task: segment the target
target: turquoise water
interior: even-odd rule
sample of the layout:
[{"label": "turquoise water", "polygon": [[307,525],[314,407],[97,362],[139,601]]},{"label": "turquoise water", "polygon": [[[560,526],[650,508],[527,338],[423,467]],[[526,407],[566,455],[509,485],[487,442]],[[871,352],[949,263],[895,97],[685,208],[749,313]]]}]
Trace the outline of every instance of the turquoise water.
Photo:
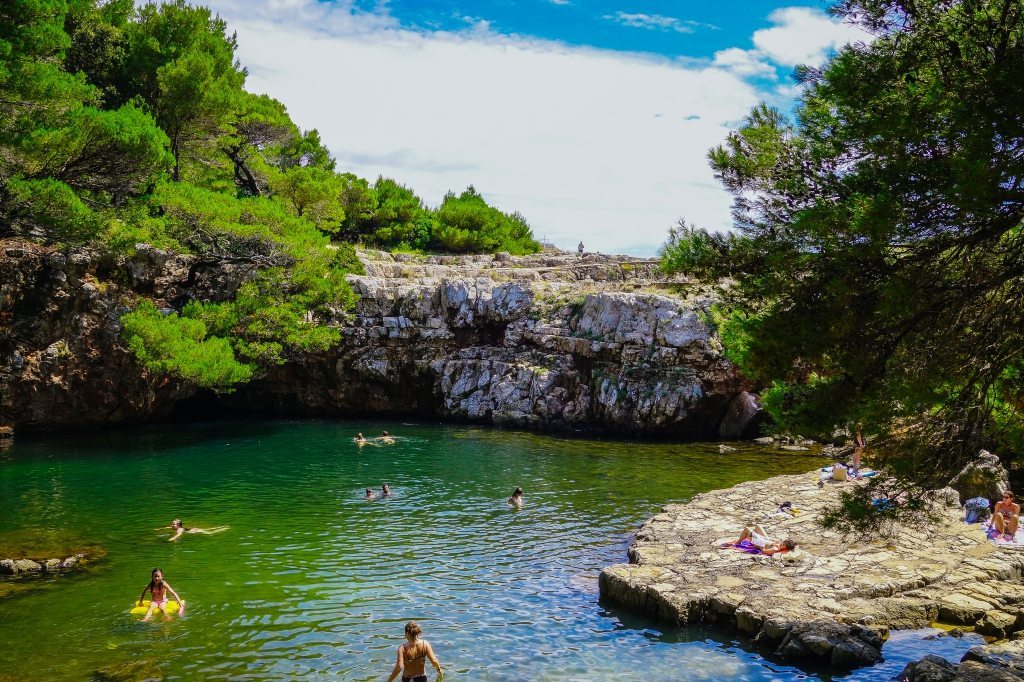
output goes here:
[{"label": "turquoise water", "polygon": [[[21,439],[0,455],[0,555],[17,545],[99,544],[108,554],[86,572],[15,582],[23,590],[0,601],[0,673],[19,679],[85,679],[98,670],[133,664],[129,678],[160,674],[170,679],[386,679],[406,620],[418,620],[442,661],[448,680],[788,680],[814,677],[768,659],[726,636],[699,629],[673,631],[600,602],[596,579],[602,566],[623,561],[632,532],[665,503],[758,477],[809,471],[819,463],[812,458],[745,449],[721,456],[716,444],[672,444],[560,438],[470,427],[277,420],[166,425],[61,438]],[[907,660],[934,651],[958,659],[969,642],[947,638],[922,642],[922,633],[899,633],[886,648],[887,664],[857,672],[851,679],[891,679]],[[157,565],[189,605],[185,617],[142,623],[127,613]],[[169,522],[177,516],[189,527],[230,526],[220,535],[185,535],[178,543],[167,543]],[[350,440],[356,431],[376,433],[384,427],[400,438],[392,445],[358,447]],[[362,490],[389,482],[395,497],[367,501]],[[504,502],[516,485],[525,489],[525,507],[517,512]]]}]

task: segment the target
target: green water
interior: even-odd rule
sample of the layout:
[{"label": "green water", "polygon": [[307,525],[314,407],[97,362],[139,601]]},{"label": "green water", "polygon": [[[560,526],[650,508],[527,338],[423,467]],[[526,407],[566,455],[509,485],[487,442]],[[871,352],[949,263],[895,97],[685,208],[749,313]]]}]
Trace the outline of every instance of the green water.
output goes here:
[{"label": "green water", "polygon": [[[135,678],[158,673],[170,679],[386,679],[406,620],[419,620],[446,669],[446,679],[481,680],[803,679],[805,675],[701,630],[666,631],[649,621],[599,603],[596,577],[603,566],[623,561],[632,532],[663,504],[746,480],[811,470],[818,460],[748,448],[722,456],[716,444],[677,445],[560,438],[467,427],[278,420],[175,425],[47,439],[20,439],[0,456],[0,554],[16,545],[100,545],[108,554],[85,572],[16,582],[33,588],[0,600],[0,674],[19,679],[86,679],[99,669],[136,661]],[[185,617],[142,623],[127,614],[156,566],[189,604]],[[186,535],[175,544],[164,527],[177,516],[193,527],[231,526],[218,536]],[[399,437],[394,445],[357,447],[350,439],[356,431],[377,432],[384,427]],[[389,482],[395,497],[368,501],[362,490]],[[525,489],[525,507],[517,512],[504,502],[516,485]],[[906,644],[907,655],[922,655],[918,638]]]}]

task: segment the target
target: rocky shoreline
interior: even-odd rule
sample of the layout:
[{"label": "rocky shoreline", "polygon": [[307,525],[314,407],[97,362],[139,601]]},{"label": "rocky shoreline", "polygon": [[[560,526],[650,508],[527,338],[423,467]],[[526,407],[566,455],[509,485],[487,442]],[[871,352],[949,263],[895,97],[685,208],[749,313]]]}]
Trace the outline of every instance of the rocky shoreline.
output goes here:
[{"label": "rocky shoreline", "polygon": [[[937,521],[896,528],[885,539],[846,537],[818,525],[821,511],[837,501],[843,489],[858,483],[818,485],[818,472],[748,482],[695,496],[689,503],[667,506],[639,529],[628,553],[630,563],[608,567],[600,575],[602,597],[676,626],[705,622],[732,629],[786,660],[841,670],[878,662],[889,630],[924,627],[935,622],[972,627],[981,634],[998,639],[1014,637],[1024,629],[1024,550],[997,547],[988,541],[980,527],[963,524],[959,517],[959,496],[951,489],[935,495]],[[795,539],[800,544],[796,551],[771,557],[751,555],[719,546],[737,538],[742,527],[759,522],[772,537]],[[776,509],[786,500],[802,512],[794,517],[776,516]]]},{"label": "rocky shoreline", "polygon": [[360,298],[354,311],[317,322],[338,328],[342,341],[326,352],[291,356],[286,364],[264,368],[254,380],[227,395],[201,390],[177,378],[148,371],[137,362],[121,336],[120,317],[144,297],[168,313],[180,310],[186,301],[226,301],[257,272],[246,264],[210,263],[140,244],[132,257],[103,256],[87,249],[64,251],[16,240],[0,241],[0,424],[22,432],[143,422],[175,411],[209,414],[217,408],[323,416],[412,415],[548,431],[587,430],[700,439],[749,437],[755,431],[759,412],[752,386],[725,358],[708,314],[714,301],[710,289],[679,278],[667,281],[656,261],[622,256],[565,254],[458,256],[417,256],[370,251],[359,253],[366,273],[348,277]]}]

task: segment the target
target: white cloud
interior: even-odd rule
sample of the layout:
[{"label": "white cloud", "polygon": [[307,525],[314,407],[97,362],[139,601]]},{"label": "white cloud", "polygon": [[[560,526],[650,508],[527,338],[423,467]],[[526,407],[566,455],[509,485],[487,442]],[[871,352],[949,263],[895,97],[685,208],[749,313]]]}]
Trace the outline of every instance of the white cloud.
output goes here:
[{"label": "white cloud", "polygon": [[613,14],[601,17],[630,27],[638,28],[671,31],[681,33],[693,33],[698,28],[705,28],[716,29],[713,25],[655,14],[629,13],[620,11]]},{"label": "white cloud", "polygon": [[759,52],[774,62],[784,66],[795,66],[799,64],[818,65],[824,61],[829,51],[837,49],[851,42],[867,40],[869,36],[857,27],[835,21],[819,11],[803,6],[777,9],[768,17],[776,26],[756,31],[753,36],[753,41]]},{"label": "white cloud", "polygon": [[764,56],[755,50],[746,50],[739,48],[729,48],[715,53],[713,63],[717,67],[727,70],[744,77],[755,76],[777,79],[777,67],[765,61]]},{"label": "white cloud", "polygon": [[421,33],[398,29],[388,17],[327,10],[315,0],[282,0],[253,7],[242,0],[214,0],[210,3],[238,33],[240,60],[251,70],[247,88],[280,98],[301,128],[317,128],[343,169],[372,179],[382,173],[410,186],[434,206],[448,190],[460,191],[471,183],[502,210],[523,212],[537,233],[569,248],[582,239],[589,248],[608,252],[635,248],[652,253],[679,217],[713,228],[728,228],[730,198],[714,180],[704,156],[759,99],[756,90],[734,74],[706,64],[683,66],[664,60],[498,35],[479,28],[461,33]]},{"label": "white cloud", "polygon": [[[538,234],[569,248],[582,239],[590,250],[652,253],[679,217],[716,230],[730,227],[730,197],[713,178],[705,156],[760,99],[778,97],[772,90],[759,91],[743,78],[768,75],[764,60],[790,58],[775,49],[772,34],[758,51],[727,50],[702,63],[674,61],[497,34],[481,19],[470,17],[471,28],[457,33],[408,31],[398,26],[383,3],[377,13],[359,13],[352,5],[304,0],[207,0],[238,34],[240,59],[250,70],[247,88],[280,98],[302,129],[317,128],[338,161],[339,169],[373,179],[382,174],[409,185],[432,206],[449,190],[460,191],[471,183],[501,210],[523,212]],[[799,25],[800,15],[778,14],[779,27]]]}]

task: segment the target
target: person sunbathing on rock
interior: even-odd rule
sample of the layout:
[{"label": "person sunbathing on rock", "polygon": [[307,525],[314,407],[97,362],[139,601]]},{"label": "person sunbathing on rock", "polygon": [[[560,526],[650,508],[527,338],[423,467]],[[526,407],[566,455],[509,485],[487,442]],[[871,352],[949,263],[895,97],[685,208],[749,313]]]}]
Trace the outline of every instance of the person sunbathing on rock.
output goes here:
[{"label": "person sunbathing on rock", "polygon": [[761,554],[770,555],[792,551],[796,548],[796,543],[792,539],[780,540],[772,540],[760,525],[755,525],[753,528],[749,527],[744,528],[738,540],[732,543],[733,546],[740,547],[745,542],[759,550]]},{"label": "person sunbathing on rock", "polygon": [[1000,534],[1009,536],[1009,539],[1013,539],[1019,527],[1020,505],[1015,503],[1015,496],[1011,491],[1005,491],[1002,496],[1002,500],[995,505],[993,517],[993,525]]}]

